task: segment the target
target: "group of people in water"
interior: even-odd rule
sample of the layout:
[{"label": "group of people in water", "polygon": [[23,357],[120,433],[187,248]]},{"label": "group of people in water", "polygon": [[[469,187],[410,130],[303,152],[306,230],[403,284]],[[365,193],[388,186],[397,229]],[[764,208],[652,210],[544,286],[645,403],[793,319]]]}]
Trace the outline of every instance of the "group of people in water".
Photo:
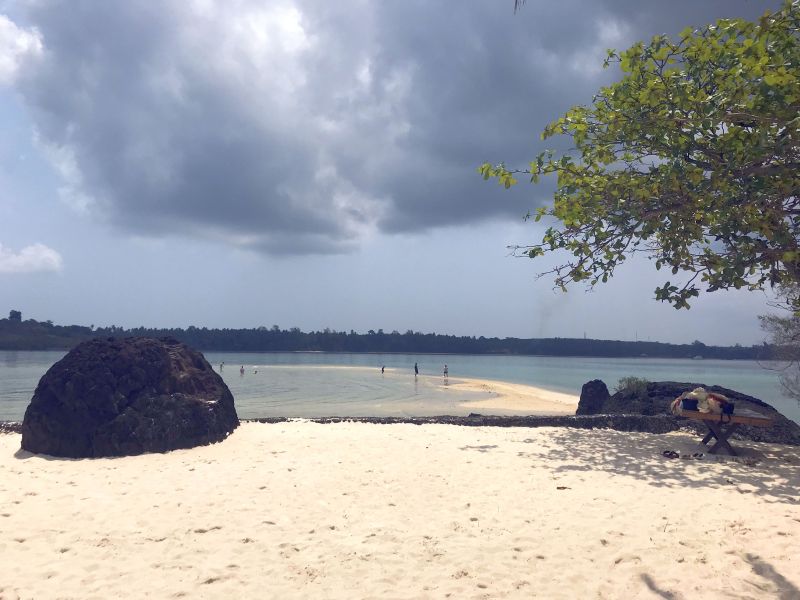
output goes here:
[{"label": "group of people in water", "polygon": [[[449,379],[449,373],[448,366],[449,365],[445,364],[443,370],[443,375],[444,379]],[[419,367],[417,361],[414,364],[414,369],[415,379],[419,374]],[[385,372],[385,365],[381,365],[381,374],[383,375]]]},{"label": "group of people in water", "polygon": [[[220,373],[223,373],[225,364],[223,360],[219,365],[219,369]],[[239,371],[240,372],[240,376],[244,376],[245,372],[245,368],[242,364]],[[258,369],[256,368],[253,373],[256,374],[258,373]]]},{"label": "group of people in water", "polygon": [[[446,381],[449,377],[448,365],[444,364],[443,372],[443,376]],[[415,378],[417,378],[419,374],[419,367],[416,361],[414,364],[414,370]],[[245,368],[243,364],[240,368],[240,376],[244,376],[245,372]],[[225,365],[224,361],[222,361],[219,366],[220,373],[222,373]],[[381,374],[383,375],[385,372],[385,365],[381,365]],[[258,369],[254,369],[254,374],[258,374]]]}]

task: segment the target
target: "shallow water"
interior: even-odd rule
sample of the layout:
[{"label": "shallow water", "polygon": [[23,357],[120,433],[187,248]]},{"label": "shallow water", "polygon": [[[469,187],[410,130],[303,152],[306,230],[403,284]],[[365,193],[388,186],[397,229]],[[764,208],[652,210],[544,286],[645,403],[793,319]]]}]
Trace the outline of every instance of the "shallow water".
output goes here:
[{"label": "shallow water", "polygon": [[[642,377],[652,381],[669,380],[721,385],[762,399],[796,421],[800,421],[800,403],[784,395],[776,372],[755,361],[736,361],[636,358],[623,359],[522,356],[294,353],[209,353],[205,356],[217,371],[224,360],[222,375],[233,394],[241,418],[276,416],[422,416],[444,414],[467,414],[471,410],[460,407],[459,403],[484,397],[476,393],[457,391],[443,385],[442,372],[444,364],[448,364],[451,382],[460,377],[489,379],[524,384],[579,395],[582,384],[596,377],[605,381],[612,392],[617,381],[624,376]],[[0,420],[20,420],[40,378],[51,365],[63,356],[63,352],[24,352],[0,351]],[[419,364],[420,377],[414,378],[413,364]],[[382,364],[387,368],[383,375],[379,372]],[[246,368],[243,376],[239,371],[241,366]]]}]

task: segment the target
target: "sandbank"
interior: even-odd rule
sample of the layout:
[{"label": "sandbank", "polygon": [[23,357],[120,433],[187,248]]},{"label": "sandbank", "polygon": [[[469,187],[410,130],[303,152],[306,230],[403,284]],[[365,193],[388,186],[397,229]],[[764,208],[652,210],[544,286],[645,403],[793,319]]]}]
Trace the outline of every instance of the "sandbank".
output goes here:
[{"label": "sandbank", "polygon": [[461,407],[474,410],[483,410],[506,411],[518,413],[523,412],[534,415],[538,414],[557,415],[574,414],[578,404],[579,396],[549,390],[529,385],[511,383],[493,380],[459,377],[448,384],[450,388],[462,391],[473,392],[481,392],[489,394],[489,398],[460,403]]},{"label": "sandbank", "polygon": [[21,452],[19,434],[0,434],[0,598],[548,598],[800,598],[797,550],[800,539],[800,448],[747,442],[743,458],[665,459],[661,452],[671,448],[687,456],[696,450],[696,439],[687,434],[658,435],[599,430],[460,427],[444,425],[374,425],[354,422],[324,425],[301,420],[272,424],[245,423],[224,442],[194,449],[114,459],[62,460]]}]

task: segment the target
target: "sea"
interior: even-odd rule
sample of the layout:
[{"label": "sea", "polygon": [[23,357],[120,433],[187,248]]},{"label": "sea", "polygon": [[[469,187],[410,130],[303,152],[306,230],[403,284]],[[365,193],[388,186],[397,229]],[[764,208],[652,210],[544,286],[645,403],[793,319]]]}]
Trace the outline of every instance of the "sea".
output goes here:
[{"label": "sea", "polygon": [[[396,416],[465,415],[472,411],[459,405],[464,402],[485,398],[481,393],[456,390],[451,386],[459,377],[483,379],[529,385],[579,396],[582,385],[592,379],[602,379],[613,393],[620,378],[633,376],[655,381],[673,381],[721,385],[762,399],[796,422],[800,422],[800,403],[787,395],[781,386],[779,374],[784,365],[754,361],[628,358],[417,354],[298,353],[236,353],[208,352],[204,354],[232,391],[240,418],[280,417],[373,416]],[[0,421],[21,421],[40,378],[65,353],[50,351],[0,351]],[[449,383],[441,376],[446,363],[449,371]],[[514,414],[483,409],[482,413]],[[419,369],[419,377],[414,376],[415,362]]]}]

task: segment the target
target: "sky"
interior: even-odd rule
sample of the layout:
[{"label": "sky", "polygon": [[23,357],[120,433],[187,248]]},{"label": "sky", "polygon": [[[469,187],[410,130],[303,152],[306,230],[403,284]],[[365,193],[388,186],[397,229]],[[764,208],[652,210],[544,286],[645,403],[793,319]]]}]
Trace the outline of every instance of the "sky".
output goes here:
[{"label": "sky", "polygon": [[0,315],[15,308],[28,318],[66,324],[165,327],[299,327],[303,330],[405,330],[491,337],[580,337],[732,345],[764,342],[757,315],[770,312],[768,293],[737,291],[702,295],[688,312],[654,300],[654,288],[671,278],[643,258],[630,261],[603,287],[554,291],[552,279],[536,277],[555,260],[511,257],[508,245],[539,242],[545,226],[523,220],[525,213],[549,202],[554,185],[521,183],[507,192],[475,171],[484,161],[524,166],[540,151],[560,142],[539,140],[543,127],[574,105],[589,104],[598,88],[620,78],[617,68],[602,69],[607,48],[625,49],[634,42],[731,17],[756,18],[779,1],[530,0],[515,15],[512,1],[466,0],[462,2],[330,0],[0,0]]}]

